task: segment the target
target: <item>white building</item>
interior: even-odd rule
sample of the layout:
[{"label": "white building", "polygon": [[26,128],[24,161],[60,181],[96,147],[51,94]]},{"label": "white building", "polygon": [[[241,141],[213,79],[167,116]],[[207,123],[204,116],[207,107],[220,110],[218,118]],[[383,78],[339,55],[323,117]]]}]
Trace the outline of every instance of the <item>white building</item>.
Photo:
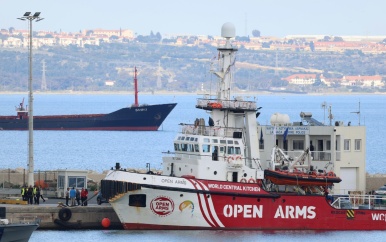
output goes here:
[{"label": "white building", "polygon": [[[271,160],[272,149],[276,145],[287,153],[286,154],[295,159],[306,149],[312,146],[311,153],[312,159],[311,164],[313,168],[319,170],[332,171],[343,180],[339,183],[335,184],[332,190],[334,194],[347,194],[354,191],[364,194],[366,187],[366,131],[365,126],[353,126],[349,123],[345,124],[339,121],[332,122],[332,125],[325,125],[313,119],[311,113],[304,113],[301,122],[288,122],[274,122],[269,125],[264,125],[258,126],[259,139],[264,141],[260,143],[260,150],[261,162],[263,166],[267,165]],[[286,141],[284,141],[284,133],[288,127]]]}]

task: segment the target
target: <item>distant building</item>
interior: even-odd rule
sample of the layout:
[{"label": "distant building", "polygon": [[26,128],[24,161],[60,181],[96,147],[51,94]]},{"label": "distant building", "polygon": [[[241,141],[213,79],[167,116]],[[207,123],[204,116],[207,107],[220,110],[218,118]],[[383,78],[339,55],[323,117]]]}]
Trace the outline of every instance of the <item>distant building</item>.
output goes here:
[{"label": "distant building", "polygon": [[350,86],[369,87],[383,87],[384,85],[383,81],[382,83],[382,78],[380,75],[370,76],[363,76],[357,75],[359,76],[344,76],[341,81],[341,85],[344,86]]},{"label": "distant building", "polygon": [[121,30],[123,29],[115,30],[96,29],[92,30],[84,30],[83,33],[85,36],[87,32],[92,31],[93,34],[91,35],[98,36],[104,36],[104,35],[108,37],[114,36],[121,37],[125,38],[132,39],[134,38],[134,34],[132,30]]},{"label": "distant building", "polygon": [[[370,87],[382,87],[386,85],[382,80],[382,76],[378,75],[370,76],[345,76],[340,79],[335,78],[331,79],[327,79],[322,75],[319,76],[320,81],[330,87],[334,83],[338,83],[342,86],[347,86]],[[295,74],[281,79],[289,82],[289,84],[298,85],[311,85],[315,83],[318,78],[318,74]]]},{"label": "distant building", "polygon": [[105,85],[108,86],[114,86],[115,85],[115,81],[107,80],[109,81],[105,81]]},{"label": "distant building", "polygon": [[[315,83],[318,78],[318,75],[320,74],[295,74],[293,75],[292,75],[282,79],[288,81],[289,84],[298,85],[311,85]],[[325,77],[324,79],[323,75],[320,75],[320,80],[324,83],[325,81]]]}]

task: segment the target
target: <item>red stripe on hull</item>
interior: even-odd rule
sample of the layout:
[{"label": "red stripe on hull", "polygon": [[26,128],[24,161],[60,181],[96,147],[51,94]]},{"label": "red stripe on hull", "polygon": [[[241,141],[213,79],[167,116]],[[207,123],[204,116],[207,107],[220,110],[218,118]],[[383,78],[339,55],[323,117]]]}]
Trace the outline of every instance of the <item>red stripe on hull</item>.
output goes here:
[{"label": "red stripe on hull", "polygon": [[[202,202],[200,198],[200,193],[197,193],[197,198],[198,200],[201,213],[207,223],[213,227],[214,227],[214,224],[210,222],[210,221],[207,217],[203,210],[203,207]],[[188,181],[192,183],[192,184],[195,188],[197,191],[198,187],[197,189],[197,183],[192,181],[191,179],[187,179]]]}]

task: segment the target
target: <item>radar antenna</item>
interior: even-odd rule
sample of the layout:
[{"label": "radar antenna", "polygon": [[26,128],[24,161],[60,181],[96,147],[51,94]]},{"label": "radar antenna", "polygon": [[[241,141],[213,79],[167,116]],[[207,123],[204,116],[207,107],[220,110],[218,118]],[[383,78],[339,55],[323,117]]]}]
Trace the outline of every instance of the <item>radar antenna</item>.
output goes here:
[{"label": "radar antenna", "polygon": [[321,104],[321,108],[325,109],[324,110],[324,118],[323,123],[325,126],[325,114],[327,106],[327,104],[325,101]]},{"label": "radar antenna", "polygon": [[359,100],[358,107],[358,111],[352,112],[350,113],[354,113],[358,115],[358,126],[360,126],[360,121],[361,119],[360,114],[361,112],[360,111],[361,107],[360,102]]}]

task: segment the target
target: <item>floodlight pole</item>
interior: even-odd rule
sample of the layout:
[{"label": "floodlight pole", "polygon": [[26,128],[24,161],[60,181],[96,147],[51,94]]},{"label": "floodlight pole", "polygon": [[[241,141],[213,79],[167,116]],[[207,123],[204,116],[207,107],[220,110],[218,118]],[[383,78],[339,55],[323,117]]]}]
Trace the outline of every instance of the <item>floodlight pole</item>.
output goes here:
[{"label": "floodlight pole", "polygon": [[27,20],[29,21],[29,80],[28,84],[29,88],[28,109],[28,123],[29,133],[28,166],[28,186],[34,186],[34,169],[33,138],[33,98],[32,75],[32,50],[33,46],[32,39],[32,20],[40,21],[44,19],[39,17],[40,12],[36,12],[33,16],[30,12],[26,12],[21,18],[17,18],[24,21]]}]

